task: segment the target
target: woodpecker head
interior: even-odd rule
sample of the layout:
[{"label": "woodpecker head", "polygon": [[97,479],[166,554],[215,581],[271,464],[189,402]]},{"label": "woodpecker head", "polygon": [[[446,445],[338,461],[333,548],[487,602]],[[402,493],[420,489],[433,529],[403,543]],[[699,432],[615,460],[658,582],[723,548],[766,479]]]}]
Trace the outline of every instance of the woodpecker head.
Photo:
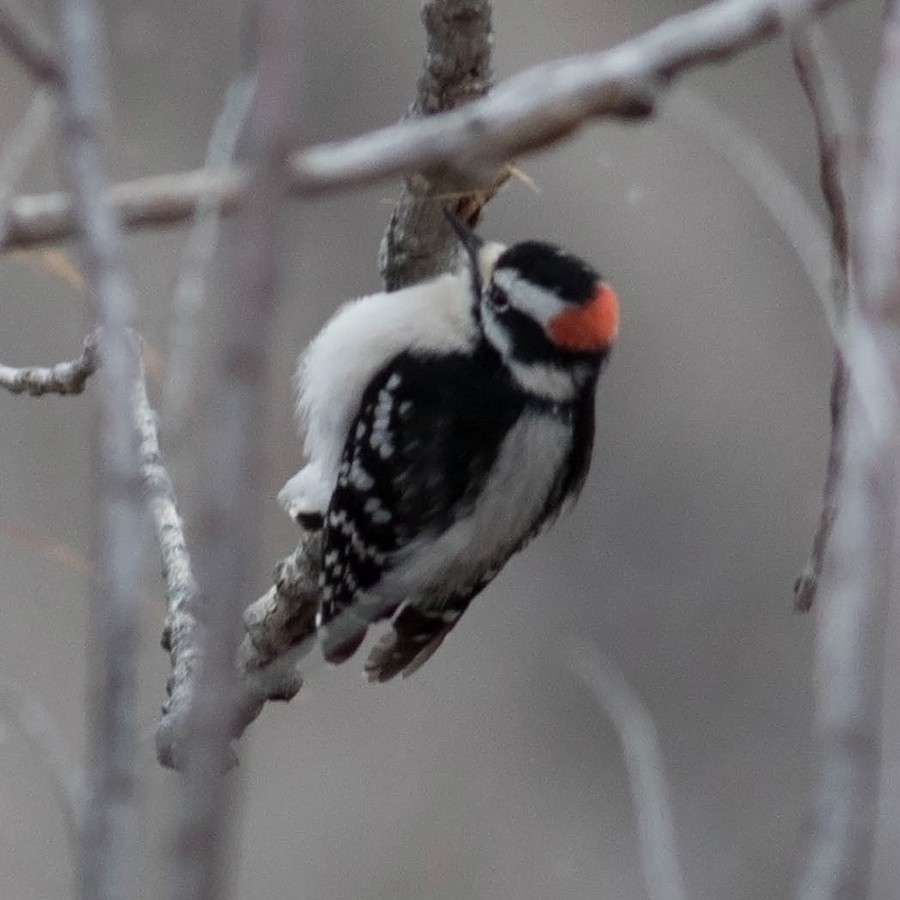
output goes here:
[{"label": "woodpecker head", "polygon": [[469,258],[474,303],[485,339],[502,357],[521,386],[550,400],[566,400],[594,377],[611,348],[618,332],[619,314],[617,294],[591,266],[554,245],[533,240],[508,246],[484,242],[458,219],[447,214]]}]

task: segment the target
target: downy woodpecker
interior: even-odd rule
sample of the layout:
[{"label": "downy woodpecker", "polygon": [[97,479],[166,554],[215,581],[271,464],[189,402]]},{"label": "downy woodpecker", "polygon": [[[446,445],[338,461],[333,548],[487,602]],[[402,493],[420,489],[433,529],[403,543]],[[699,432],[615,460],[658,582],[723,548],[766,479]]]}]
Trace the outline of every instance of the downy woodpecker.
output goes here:
[{"label": "downy woodpecker", "polygon": [[343,305],[309,346],[298,365],[298,418],[305,433],[306,466],[286,483],[278,498],[303,528],[323,528],[318,633],[326,660],[342,663],[358,649],[370,624],[393,616],[389,631],[375,644],[364,667],[371,681],[383,681],[415,671],[433,654],[474,598],[496,576],[508,559],[544,528],[581,489],[589,467],[594,430],[594,397],[598,376],[617,334],[619,315],[617,296],[594,269],[552,244],[530,241],[509,246],[484,242],[452,217],[467,259],[461,270],[393,293],[374,294]]}]

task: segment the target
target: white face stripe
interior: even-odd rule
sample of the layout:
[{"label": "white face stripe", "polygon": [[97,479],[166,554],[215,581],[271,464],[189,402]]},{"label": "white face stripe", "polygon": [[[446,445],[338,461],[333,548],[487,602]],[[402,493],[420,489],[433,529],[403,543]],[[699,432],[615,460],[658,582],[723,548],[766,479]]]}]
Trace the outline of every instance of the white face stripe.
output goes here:
[{"label": "white face stripe", "polygon": [[482,307],[482,329],[488,341],[501,355],[514,378],[522,388],[531,394],[553,402],[568,402],[577,394],[581,381],[573,376],[574,370],[570,367],[556,366],[549,362],[530,361],[526,363],[518,361],[513,357],[512,339],[508,330],[498,321],[495,313],[487,306]]},{"label": "white face stripe", "polygon": [[506,361],[514,378],[529,393],[547,400],[564,403],[573,400],[579,389],[579,385],[573,377],[571,369],[558,367],[548,363],[533,362],[523,363],[510,359]]},{"label": "white face stripe", "polygon": [[[574,398],[580,388],[580,381],[574,377],[571,368],[536,361],[518,362],[513,356],[512,338],[488,303],[483,302],[481,307],[482,325],[485,336],[505,360],[514,378],[527,392],[553,402],[568,402]],[[566,309],[566,304],[551,292],[536,286],[523,279],[510,269],[499,269],[493,273],[493,283],[508,295],[512,307],[531,317],[546,331],[552,318]]]},{"label": "white face stripe", "polygon": [[482,303],[481,313],[482,329],[488,342],[497,350],[502,358],[508,362],[512,355],[512,338],[508,330],[499,323],[493,310]]},{"label": "white face stripe", "polygon": [[569,306],[552,292],[523,279],[511,269],[496,269],[493,275],[493,281],[508,297],[512,306],[530,316],[546,330],[551,320]]}]

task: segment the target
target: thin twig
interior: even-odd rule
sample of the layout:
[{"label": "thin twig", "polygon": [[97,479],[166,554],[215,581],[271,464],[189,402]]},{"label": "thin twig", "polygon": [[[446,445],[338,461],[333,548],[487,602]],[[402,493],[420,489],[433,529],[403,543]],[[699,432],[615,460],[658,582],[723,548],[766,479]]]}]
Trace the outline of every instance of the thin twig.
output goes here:
[{"label": "thin twig", "polygon": [[85,339],[82,354],[76,359],[59,363],[51,367],[27,367],[15,368],[0,364],[0,386],[15,394],[25,393],[34,397],[50,394],[70,395],[82,393],[90,376],[95,372],[98,364],[97,337],[96,332]]},{"label": "thin twig", "polygon": [[[676,91],[664,108],[664,114],[694,131],[729,163],[737,174],[744,179],[779,226],[798,257],[820,301],[836,347],[840,348],[843,338],[843,319],[849,275],[841,269],[840,244],[831,243],[817,216],[796,184],[767,149],[751,134],[710,103],[687,91]],[[835,492],[841,461],[843,412],[847,380],[840,349],[836,349],[830,404],[832,431],[823,497],[823,506],[808,563],[794,585],[796,609],[810,609],[819,580],[828,539],[836,515]],[[846,221],[841,225],[833,213],[832,242],[846,237]],[[828,193],[833,197],[843,197],[843,190],[822,173],[829,179]],[[832,147],[838,137],[830,129],[827,136],[819,136]],[[823,166],[827,159],[834,160],[831,155],[822,157]],[[820,94],[815,102],[826,102]]]},{"label": "thin twig", "polygon": [[829,410],[831,429],[820,517],[815,531],[809,557],[794,585],[794,606],[798,612],[808,612],[813,606],[823,571],[829,539],[838,514],[837,493],[843,462],[845,439],[845,412],[849,379],[844,359],[840,351],[834,353],[834,367],[830,389]]},{"label": "thin twig", "polygon": [[[191,636],[189,632],[197,626],[190,611],[199,597],[199,589],[193,574],[191,560],[184,533],[184,523],[178,511],[173,483],[164,463],[159,443],[157,415],[149,404],[144,369],[141,363],[132,398],[134,426],[140,440],[140,470],[144,503],[151,517],[159,549],[168,610],[162,641],[164,648],[172,652],[173,663],[187,664],[186,654],[180,651],[180,644]],[[180,627],[178,633],[173,632],[176,623]]]},{"label": "thin twig", "polygon": [[676,848],[674,821],[659,740],[651,715],[619,669],[593,646],[579,639],[568,640],[567,654],[569,668],[591,692],[597,702],[610,718],[621,743],[636,815],[642,872],[648,897],[652,900],[686,900],[687,895]]},{"label": "thin twig", "polygon": [[724,159],[749,187],[780,229],[783,235],[793,249],[821,304],[836,344],[840,339],[840,322],[834,299],[830,274],[830,246],[827,232],[811,205],[790,176],[761,142],[717,106],[691,91],[679,90],[674,92],[661,111],[664,117],[680,126],[688,128]]},{"label": "thin twig", "polygon": [[[443,212],[444,205],[452,205],[472,225],[476,224],[481,207],[494,192],[470,193],[471,186],[449,171],[429,175],[411,175],[406,178],[402,195],[395,206],[379,251],[379,267],[386,289],[394,290],[452,270],[458,242]],[[430,116],[453,109],[486,95],[492,84],[491,59],[492,32],[490,0],[430,0],[423,6],[422,17],[426,33],[426,54],[415,100],[409,112],[410,117]],[[454,202],[438,200],[454,196]],[[497,174],[498,184],[506,179]]]},{"label": "thin twig", "polygon": [[5,140],[0,158],[0,243],[7,230],[11,205],[18,185],[33,158],[36,147],[47,135],[56,106],[55,99],[50,90],[40,86],[34,93],[28,109],[22,120]]},{"label": "thin twig", "polygon": [[[180,173],[147,177],[113,186],[105,192],[103,199],[113,209],[122,229],[126,231],[160,228],[182,223],[192,218],[198,203],[209,200],[218,204],[223,213],[234,213],[245,198],[247,182],[245,171],[237,169],[211,171],[204,169]],[[0,245],[2,249],[21,249],[58,242],[72,237],[75,229],[75,218],[71,195],[58,191],[44,194],[19,196],[10,204],[10,224],[4,241]]]},{"label": "thin twig", "polygon": [[[850,378],[846,410],[844,463],[837,492],[838,515],[831,535],[824,574],[816,604],[816,646],[815,717],[819,762],[807,858],[795,895],[798,900],[853,900],[868,896],[878,803],[885,616],[890,598],[896,593],[896,555],[900,446],[900,344],[895,336],[900,313],[900,105],[896,102],[900,75],[900,6],[892,1],[885,16],[881,58],[868,129],[867,154],[864,162],[857,235],[851,242],[859,301],[847,305],[845,358]],[[864,405],[862,384],[875,386],[874,396]]]},{"label": "thin twig", "polygon": [[858,140],[858,128],[853,111],[853,101],[840,68],[835,50],[830,46],[820,22],[812,21],[801,25],[792,32],[791,43],[794,68],[811,108],[819,151],[821,188],[830,216],[832,232],[832,244],[836,258],[835,278],[840,282],[835,288],[836,299],[846,304],[847,281],[850,264],[849,231],[849,170],[855,159]]},{"label": "thin twig", "polygon": [[277,302],[276,286],[280,201],[284,195],[284,164],[298,106],[298,62],[302,57],[303,5],[291,0],[265,0],[258,8],[258,86],[247,133],[251,180],[240,229],[231,254],[232,276],[222,316],[223,335],[214,369],[215,384],[203,433],[199,521],[201,537],[195,558],[209,603],[204,605],[204,622],[195,635],[198,653],[192,695],[185,707],[168,710],[173,733],[184,742],[185,777],[177,823],[177,856],[172,889],[174,900],[217,900],[221,895],[228,866],[231,783],[225,776],[231,743],[240,713],[240,682],[235,660],[242,633],[241,614],[251,587],[262,526],[262,478],[265,441],[267,374]]},{"label": "thin twig", "polygon": [[[485,98],[449,112],[403,122],[344,142],[324,144],[297,152],[290,158],[287,184],[294,194],[305,196],[369,185],[404,174],[441,172],[447,168],[489,188],[501,162],[548,147],[568,137],[584,123],[605,118],[636,118],[652,114],[657,93],[686,70],[722,61],[783,31],[786,9],[793,17],[829,8],[847,0],[720,0],[701,9],[669,19],[650,31],[610,50],[542,65],[503,82]],[[241,169],[212,172],[201,170],[143,179],[118,185],[107,195],[126,229],[157,228],[190,219],[201,197],[215,197],[225,213],[233,211],[245,197],[248,177]],[[9,235],[0,248],[7,249],[55,241],[71,236],[73,225],[71,203],[64,193],[20,197],[13,203]]]},{"label": "thin twig", "polygon": [[[832,269],[832,292],[837,319],[842,322],[846,309],[851,282],[849,236],[848,170],[853,157],[858,133],[852,110],[852,102],[833,50],[828,46],[821,24],[815,21],[799,26],[791,35],[794,67],[812,110],[819,150],[821,188],[831,219]],[[839,345],[835,353],[830,398],[831,433],[821,511],[809,558],[794,587],[796,609],[806,611],[812,607],[823,568],[828,541],[837,515],[836,492],[843,463],[844,421],[848,380],[845,363]]]},{"label": "thin twig", "polygon": [[0,0],[0,41],[18,60],[20,64],[38,80],[52,82],[57,84],[61,81],[62,75],[55,51],[50,40],[44,32],[29,16],[16,0]]},{"label": "thin twig", "polygon": [[[183,426],[190,402],[199,313],[204,301],[207,274],[218,238],[222,210],[215,196],[208,196],[198,203],[190,233],[185,243],[180,270],[173,294],[168,375],[163,406],[163,414],[170,440],[177,440]],[[256,78],[251,74],[241,74],[228,87],[223,105],[210,136],[205,163],[208,169],[213,170],[231,164],[238,138],[255,92]]]},{"label": "thin twig", "polygon": [[[153,524],[160,555],[168,609],[161,643],[170,654],[173,671],[167,685],[167,695],[156,734],[157,759],[166,767],[184,768],[183,726],[196,690],[195,677],[201,655],[202,597],[192,569],[182,519],[178,511],[173,483],[166,467],[159,442],[158,417],[148,401],[143,366],[133,396],[134,425],[139,436],[144,502]],[[273,589],[246,610],[244,618],[247,635],[238,657],[243,675],[239,688],[238,710],[231,737],[239,738],[248,724],[256,718],[266,701],[292,699],[302,686],[295,661],[309,650],[309,642],[299,647],[314,631],[311,625],[318,588],[308,581],[317,570],[316,553],[302,544],[293,555],[280,564]],[[292,635],[287,643],[275,644],[287,634]]]},{"label": "thin twig", "polygon": [[96,577],[88,614],[90,642],[89,664],[87,801],[80,868],[81,895],[92,900],[111,900],[133,896],[138,823],[135,768],[139,741],[137,671],[140,622],[141,528],[137,445],[131,419],[131,391],[137,377],[138,348],[129,331],[133,302],[121,259],[120,237],[114,214],[104,199],[107,186],[100,135],[107,97],[99,14],[93,0],[64,0],[60,8],[65,71],[60,93],[62,159],[77,219],[84,270],[97,325],[101,332],[94,421],[91,436],[94,519],[93,554]]}]

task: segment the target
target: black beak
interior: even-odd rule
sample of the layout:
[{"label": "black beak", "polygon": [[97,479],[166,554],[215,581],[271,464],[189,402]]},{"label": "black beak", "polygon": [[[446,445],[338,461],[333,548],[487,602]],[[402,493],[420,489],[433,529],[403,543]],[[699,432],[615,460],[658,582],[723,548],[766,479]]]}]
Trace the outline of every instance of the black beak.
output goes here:
[{"label": "black beak", "polygon": [[469,259],[473,282],[473,287],[476,297],[480,297],[482,292],[481,273],[478,254],[480,250],[484,245],[484,240],[473,231],[457,214],[447,207],[443,207],[443,211],[445,216],[458,238]]}]

